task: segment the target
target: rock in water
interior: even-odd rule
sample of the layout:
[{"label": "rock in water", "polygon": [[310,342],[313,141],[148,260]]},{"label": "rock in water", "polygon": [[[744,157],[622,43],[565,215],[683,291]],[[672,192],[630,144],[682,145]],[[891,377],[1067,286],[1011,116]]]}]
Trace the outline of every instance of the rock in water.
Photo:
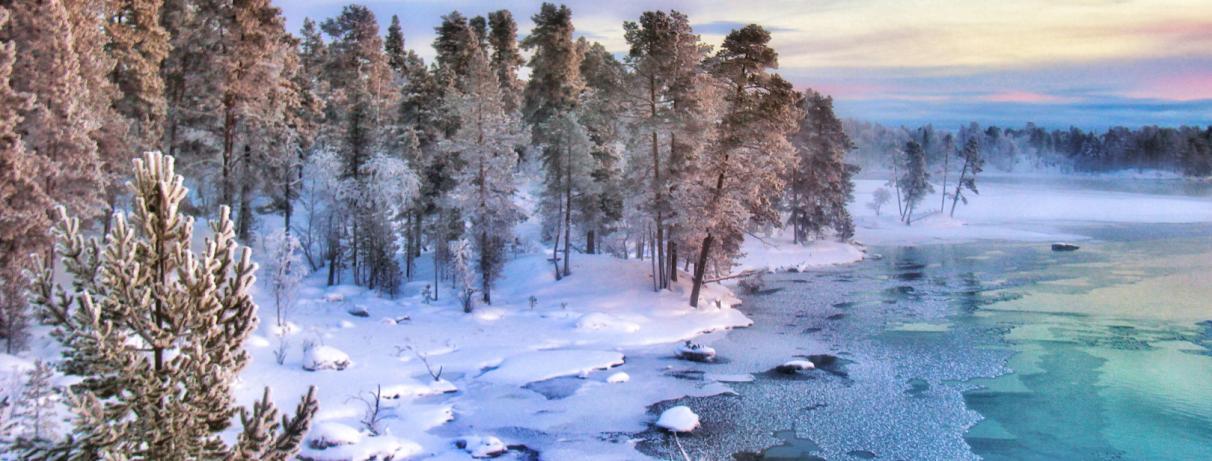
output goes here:
[{"label": "rock in water", "polygon": [[700,417],[689,408],[685,406],[676,406],[664,411],[656,422],[656,426],[671,432],[690,432],[699,427],[700,423]]},{"label": "rock in water", "polygon": [[676,350],[677,357],[687,360],[701,362],[708,362],[713,361],[716,355],[716,351],[711,347],[687,341],[685,343],[678,346]]},{"label": "rock in water", "polygon": [[811,370],[815,368],[815,364],[813,362],[806,360],[791,360],[775,368],[775,371],[786,374],[794,374],[800,371]]},{"label": "rock in water", "polygon": [[1051,246],[1052,251],[1059,252],[1063,252],[1076,251],[1081,247],[1070,243],[1061,243],[1053,243]]}]

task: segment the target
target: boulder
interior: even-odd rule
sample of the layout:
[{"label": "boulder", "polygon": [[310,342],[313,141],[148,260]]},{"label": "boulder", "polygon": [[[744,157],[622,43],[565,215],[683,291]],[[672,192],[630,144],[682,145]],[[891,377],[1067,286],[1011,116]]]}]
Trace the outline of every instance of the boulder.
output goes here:
[{"label": "boulder", "polygon": [[1057,252],[1069,252],[1078,250],[1080,247],[1074,244],[1061,242],[1059,243],[1053,243],[1051,246],[1052,251]]},{"label": "boulder", "polygon": [[710,362],[714,360],[717,352],[711,347],[691,342],[692,341],[686,341],[675,349],[676,357],[686,360],[701,362]]},{"label": "boulder", "polygon": [[775,371],[784,374],[795,374],[801,371],[803,371],[815,369],[815,365],[813,362],[806,360],[792,360],[775,367]]},{"label": "boulder", "polygon": [[664,429],[670,432],[679,433],[691,432],[700,426],[700,418],[688,406],[675,406],[664,411],[660,416],[657,422],[655,423],[657,427]]},{"label": "boulder", "polygon": [[467,436],[456,441],[456,447],[464,450],[470,454],[473,458],[494,458],[507,452],[508,448],[500,439],[494,436]]},{"label": "boulder", "polygon": [[335,370],[340,371],[348,367],[351,363],[349,356],[345,352],[330,346],[317,345],[306,349],[304,355],[302,366],[306,371]]}]

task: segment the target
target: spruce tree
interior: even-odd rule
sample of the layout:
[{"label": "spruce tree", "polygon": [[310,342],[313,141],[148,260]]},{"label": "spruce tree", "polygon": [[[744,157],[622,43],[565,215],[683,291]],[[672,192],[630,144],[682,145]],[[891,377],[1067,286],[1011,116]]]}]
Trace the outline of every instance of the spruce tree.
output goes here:
[{"label": "spruce tree", "polygon": [[846,153],[853,147],[840,122],[834,113],[831,97],[809,90],[803,100],[803,117],[800,121],[798,131],[790,138],[796,149],[796,158],[787,181],[788,188],[784,204],[790,212],[788,222],[793,227],[794,241],[805,244],[809,239],[822,237],[826,229],[832,229],[839,239],[846,240],[852,236],[853,223],[846,206],[853,198],[853,184],[851,178],[857,168],[844,163]]},{"label": "spruce tree", "polygon": [[934,191],[933,185],[929,183],[929,173],[927,167],[925,152],[919,143],[911,140],[905,146],[905,169],[896,181],[896,185],[904,200],[904,207],[903,220],[906,225],[911,225],[913,213],[917,205],[930,193]]},{"label": "spruce tree", "polygon": [[519,110],[521,106],[522,81],[518,77],[518,69],[525,61],[520,52],[517,37],[517,25],[510,10],[499,10],[488,14],[488,22],[490,30],[488,40],[491,47],[491,63],[501,88],[501,94],[505,112],[513,112]]},{"label": "spruce tree", "polygon": [[958,154],[964,161],[954,194],[951,209],[949,215],[953,217],[957,203],[961,201],[967,205],[968,199],[964,192],[965,188],[975,194],[979,194],[975,181],[977,175],[983,171],[984,161],[982,157],[979,144],[974,138],[970,138],[966,143],[964,149]]},{"label": "spruce tree", "polygon": [[[21,114],[32,108],[32,95],[15,91],[9,84],[16,51],[12,42],[0,41],[0,206],[4,211],[0,215],[0,335],[5,341],[5,352],[14,353],[22,346],[27,322],[27,305],[25,293],[28,283],[24,272],[32,268],[32,254],[45,250],[48,244],[48,211],[53,204],[42,188],[44,182],[40,180],[44,159],[31,155],[24,147],[17,128],[22,124]],[[0,6],[0,28],[4,28],[8,18],[8,12]]]},{"label": "spruce tree", "polygon": [[242,344],[257,326],[256,306],[250,295],[256,269],[249,250],[238,245],[226,206],[222,208],[201,251],[194,252],[193,219],[179,212],[187,192],[171,157],[149,152],[136,162],[131,186],[133,205],[130,217],[120,213],[104,245],[81,234],[80,221],[61,208],[57,231],[63,266],[73,283],[67,288],[56,283],[50,269],[43,269],[31,296],[55,331],[51,335],[63,345],[63,372],[82,378],[72,389],[71,405],[77,414],[73,435],[51,451],[71,459],[292,459],[317,408],[312,388],[293,414],[277,424],[268,392],[251,413],[239,410],[244,427],[234,446],[227,446],[219,436],[237,413],[231,392],[235,377],[250,359]]},{"label": "spruce tree", "polygon": [[405,43],[401,25],[397,15],[392,15],[391,22],[387,30],[387,34],[384,43],[384,50],[387,56],[388,64],[396,75],[402,76],[407,72],[408,58],[405,47]]},{"label": "spruce tree", "polygon": [[593,159],[591,175],[592,183],[590,188],[578,196],[575,208],[579,214],[578,219],[585,234],[585,252],[592,254],[601,251],[598,241],[614,230],[623,215],[623,194],[622,169],[624,161],[621,145],[625,142],[623,118],[625,117],[624,86],[625,68],[616,58],[599,43],[591,44],[582,37],[577,41],[583,58],[580,68],[581,73],[586,83],[581,99],[579,114],[592,142],[591,155]]},{"label": "spruce tree", "polygon": [[720,125],[716,145],[704,153],[704,163],[698,171],[701,176],[688,185],[686,192],[693,208],[689,212],[702,223],[693,231],[702,236],[689,303],[696,307],[709,263],[729,270],[733,259],[739,252],[747,225],[778,225],[781,220],[775,204],[783,189],[785,171],[793,160],[794,149],[788,140],[799,117],[798,96],[789,83],[769,70],[777,67],[777,53],[769,46],[770,34],[759,25],[749,25],[729,33],[714,60],[714,73],[728,88],[726,99],[727,109]]}]

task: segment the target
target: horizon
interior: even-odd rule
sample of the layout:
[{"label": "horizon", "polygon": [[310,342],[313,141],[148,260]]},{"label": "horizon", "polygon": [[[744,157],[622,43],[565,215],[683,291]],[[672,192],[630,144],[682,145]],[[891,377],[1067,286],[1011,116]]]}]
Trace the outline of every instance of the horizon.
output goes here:
[{"label": "horizon", "polygon": [[[756,1],[737,8],[725,2],[673,1],[628,1],[597,10],[584,0],[564,1],[572,9],[576,35],[600,42],[618,57],[626,53],[622,23],[650,9],[677,10],[687,14],[704,42],[716,47],[730,30],[752,22],[770,30],[773,45],[780,55],[780,72],[800,89],[810,88],[832,96],[839,116],[895,126],[931,125],[949,130],[974,121],[981,124],[1020,127],[1029,123],[1051,129],[1079,128],[1101,130],[1111,126],[1212,126],[1212,3],[1191,1],[1069,0],[1058,2],[1034,0],[1013,5],[946,5],[940,0],[928,0],[911,4],[882,0],[851,2],[828,0],[806,2]],[[416,1],[274,0],[288,18],[287,29],[296,35],[305,17],[319,21],[337,15],[346,4],[362,3],[375,12],[383,34],[393,14],[400,16],[407,46],[430,62],[434,54],[431,43],[442,16],[456,10],[469,17],[509,8],[519,24],[519,39],[527,34],[541,1]]]}]

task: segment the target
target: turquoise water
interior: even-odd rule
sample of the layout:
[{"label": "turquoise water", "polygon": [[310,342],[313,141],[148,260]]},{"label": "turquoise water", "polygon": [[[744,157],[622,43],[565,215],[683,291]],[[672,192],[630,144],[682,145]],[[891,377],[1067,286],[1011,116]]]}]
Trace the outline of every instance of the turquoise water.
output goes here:
[{"label": "turquoise water", "polygon": [[[1205,225],[1126,225],[1073,229],[1095,238],[1075,253],[1052,253],[1046,244],[998,243],[872,248],[884,257],[831,271],[771,276],[765,292],[747,298],[744,308],[756,326],[727,333],[713,342],[725,363],[699,366],[706,373],[753,373],[754,382],[734,384],[736,395],[664,403],[687,404],[704,418],[704,431],[679,439],[695,459],[975,459],[1006,460],[1100,459],[1163,460],[1212,459],[1212,322],[1212,227]],[[789,378],[765,371],[794,356],[818,354],[838,357],[833,367]],[[670,441],[657,434],[640,448],[653,455],[678,457]]]}]

